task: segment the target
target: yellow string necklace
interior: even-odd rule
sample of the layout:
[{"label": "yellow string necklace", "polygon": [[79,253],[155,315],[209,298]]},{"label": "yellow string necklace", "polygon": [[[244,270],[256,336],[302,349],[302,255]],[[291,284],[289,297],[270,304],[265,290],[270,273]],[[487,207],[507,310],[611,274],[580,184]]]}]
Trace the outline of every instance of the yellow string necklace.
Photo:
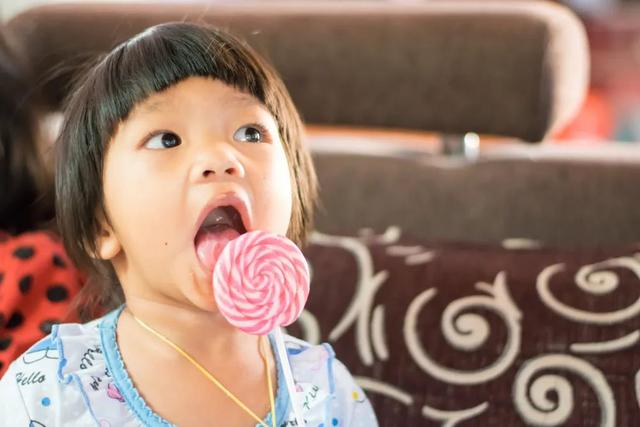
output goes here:
[{"label": "yellow string necklace", "polygon": [[[203,375],[223,392],[229,398],[249,415],[262,427],[270,427],[249,408],[198,362],[184,350],[168,338],[145,323],[130,312],[131,315],[136,322],[145,329],[150,332],[162,341],[171,347],[188,361]],[[271,414],[272,427],[276,427],[277,425],[275,410],[275,401],[272,384],[270,363],[268,358],[265,353],[265,336],[259,337],[259,351],[266,368]]]}]

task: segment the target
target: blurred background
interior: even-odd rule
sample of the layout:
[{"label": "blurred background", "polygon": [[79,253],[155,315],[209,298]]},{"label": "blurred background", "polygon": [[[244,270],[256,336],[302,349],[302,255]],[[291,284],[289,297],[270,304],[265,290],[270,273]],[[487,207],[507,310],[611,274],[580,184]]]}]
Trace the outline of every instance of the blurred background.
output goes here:
[{"label": "blurred background", "polygon": [[[569,125],[558,131],[553,139],[553,143],[616,143],[631,144],[640,142],[640,2],[636,0],[565,0],[559,2],[576,12],[585,25],[589,39],[591,54],[591,78],[590,89],[580,113]],[[0,19],[5,22],[20,12],[30,7],[57,2],[53,0],[0,0]],[[127,0],[101,0],[100,3],[133,3]],[[386,0],[393,3],[416,3],[416,0]],[[362,3],[368,2],[379,3],[385,0],[361,0]],[[203,0],[202,2],[221,3],[221,0]],[[136,3],[142,3],[146,0],[137,0]],[[294,0],[301,3],[305,0]]]}]

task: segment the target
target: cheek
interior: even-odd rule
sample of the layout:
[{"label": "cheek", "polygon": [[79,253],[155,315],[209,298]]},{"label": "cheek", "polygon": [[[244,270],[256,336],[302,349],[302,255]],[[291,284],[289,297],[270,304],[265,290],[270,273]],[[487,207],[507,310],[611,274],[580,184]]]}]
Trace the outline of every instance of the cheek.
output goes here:
[{"label": "cheek", "polygon": [[273,165],[263,177],[260,190],[263,196],[259,196],[263,209],[261,214],[265,219],[259,218],[261,222],[266,220],[268,229],[284,235],[288,228],[290,220],[292,208],[292,183],[286,158],[283,153],[277,160],[273,162]]},{"label": "cheek", "polygon": [[284,231],[281,233],[284,234],[288,228],[292,210],[292,183],[289,172],[288,167],[286,167],[285,171],[279,179],[280,184],[278,185],[279,191],[278,190],[279,208],[279,214],[284,225]]},{"label": "cheek", "polygon": [[164,242],[171,240],[171,226],[177,221],[170,221],[174,207],[176,203],[172,196],[173,190],[166,180],[151,178],[140,166],[132,162],[118,162],[116,157],[111,161],[105,163],[104,190],[105,204],[112,223],[126,252],[136,252],[136,246],[142,246],[147,248],[164,246]]},{"label": "cheek", "polygon": [[291,176],[289,164],[284,153],[283,152],[279,167],[277,168],[278,174],[277,180],[278,180],[279,197],[286,215],[286,222],[288,226],[290,216],[292,208],[292,204],[293,184]]}]

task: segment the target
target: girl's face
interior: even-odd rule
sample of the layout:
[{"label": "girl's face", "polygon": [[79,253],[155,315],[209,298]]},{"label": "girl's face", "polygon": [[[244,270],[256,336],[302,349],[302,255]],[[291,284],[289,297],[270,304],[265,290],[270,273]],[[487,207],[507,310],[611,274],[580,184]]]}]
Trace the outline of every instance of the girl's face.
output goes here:
[{"label": "girl's face", "polygon": [[289,225],[292,207],[292,189],[288,164],[275,120],[265,107],[255,98],[217,80],[200,77],[191,77],[147,98],[133,109],[128,117],[117,129],[106,154],[103,173],[105,206],[109,221],[98,239],[99,256],[112,262],[127,296],[170,302],[186,303],[207,310],[215,309],[211,280],[215,259],[226,242],[246,230],[263,230],[285,235]]}]

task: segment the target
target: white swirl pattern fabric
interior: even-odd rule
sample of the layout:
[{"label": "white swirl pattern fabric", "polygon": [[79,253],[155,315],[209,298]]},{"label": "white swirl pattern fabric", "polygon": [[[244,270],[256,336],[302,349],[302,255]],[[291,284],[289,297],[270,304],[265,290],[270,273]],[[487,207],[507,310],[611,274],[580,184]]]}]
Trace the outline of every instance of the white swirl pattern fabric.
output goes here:
[{"label": "white swirl pattern fabric", "polygon": [[300,321],[289,328],[289,332],[315,341],[328,340],[335,347],[372,400],[381,426],[426,426],[594,426],[603,427],[640,425],[640,352],[636,351],[640,338],[640,254],[637,246],[611,248],[555,249],[539,243],[525,246],[430,242],[403,236],[400,227],[392,226],[378,235],[367,229],[352,236],[314,233],[305,253],[314,272],[310,300]]}]

